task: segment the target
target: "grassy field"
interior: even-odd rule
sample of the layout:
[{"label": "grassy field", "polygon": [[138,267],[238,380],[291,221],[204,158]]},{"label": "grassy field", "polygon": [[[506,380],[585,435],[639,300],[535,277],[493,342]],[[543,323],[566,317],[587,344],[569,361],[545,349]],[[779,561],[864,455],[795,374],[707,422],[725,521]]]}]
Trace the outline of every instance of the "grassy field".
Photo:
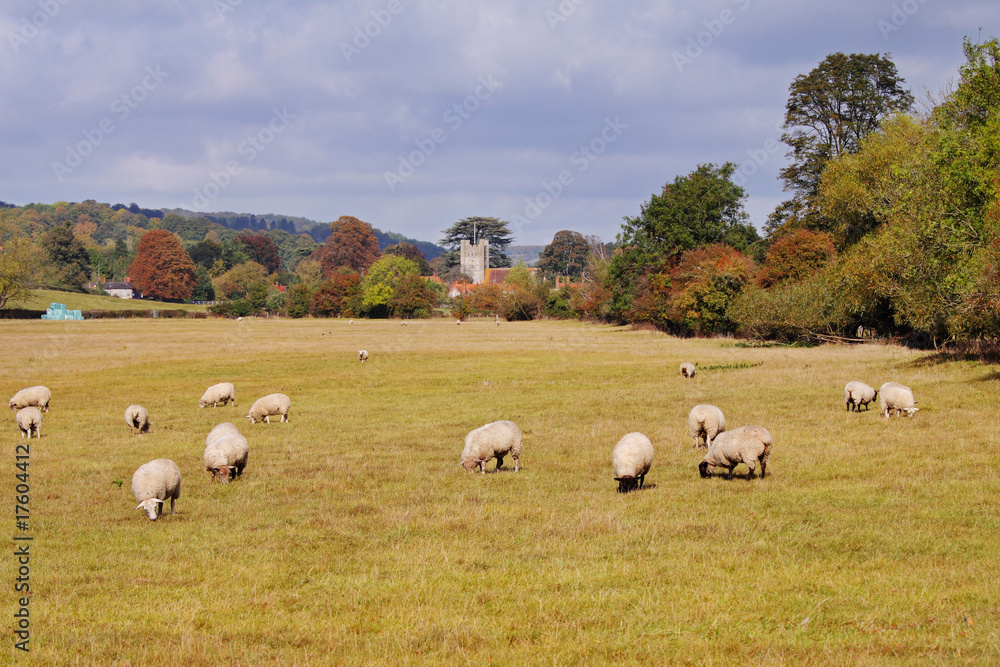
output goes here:
[{"label": "grassy field", "polygon": [[38,289],[32,291],[32,295],[26,302],[16,304],[18,308],[42,310],[47,309],[52,302],[65,304],[69,310],[173,310],[206,311],[207,307],[203,305],[164,302],[140,299],[123,299],[111,296],[102,296],[90,294]]},{"label": "grassy field", "polygon": [[[39,439],[31,443],[31,657],[34,664],[69,665],[673,664],[862,665],[1000,663],[1000,446],[996,433],[997,369],[972,362],[937,362],[925,353],[884,346],[745,349],[730,340],[678,340],[657,333],[575,323],[447,323],[248,320],[0,321],[0,376],[8,396],[26,385],[46,384],[54,393]],[[720,405],[730,427],[756,423],[772,431],[775,443],[767,479],[700,479],[685,416],[699,401]],[[496,419],[513,419],[525,433],[521,473],[471,474],[456,466],[467,430]],[[159,456],[174,459],[184,478],[177,514],[151,523],[136,507],[128,484],[136,467]],[[211,485],[200,464],[206,432],[221,421],[234,421],[250,441],[250,461],[242,481]],[[892,379],[912,386],[922,409],[912,420],[844,412],[842,386],[854,378],[875,386]],[[643,491],[618,495],[609,452],[629,431],[643,431],[653,440],[657,455]],[[283,391],[293,400],[290,424],[253,425],[241,418],[255,397]],[[17,428],[7,417],[1,485],[13,536]],[[15,565],[11,537],[0,566],[4,618],[13,630]],[[197,400],[208,384],[235,382],[238,407],[199,410]],[[148,407],[153,424],[149,435],[131,436],[121,415],[133,401]],[[692,381],[679,376],[680,361],[695,361],[701,370]],[[367,364],[356,361],[361,347],[372,353]]]}]

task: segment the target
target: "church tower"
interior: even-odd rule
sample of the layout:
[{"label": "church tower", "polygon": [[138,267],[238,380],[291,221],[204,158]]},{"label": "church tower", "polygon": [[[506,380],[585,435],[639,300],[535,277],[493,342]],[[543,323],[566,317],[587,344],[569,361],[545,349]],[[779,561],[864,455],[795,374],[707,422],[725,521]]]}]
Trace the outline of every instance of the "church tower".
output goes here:
[{"label": "church tower", "polygon": [[486,271],[489,267],[489,245],[488,240],[483,239],[474,245],[469,240],[462,240],[460,248],[460,266],[463,273],[472,278],[474,284],[484,284],[486,276]]}]

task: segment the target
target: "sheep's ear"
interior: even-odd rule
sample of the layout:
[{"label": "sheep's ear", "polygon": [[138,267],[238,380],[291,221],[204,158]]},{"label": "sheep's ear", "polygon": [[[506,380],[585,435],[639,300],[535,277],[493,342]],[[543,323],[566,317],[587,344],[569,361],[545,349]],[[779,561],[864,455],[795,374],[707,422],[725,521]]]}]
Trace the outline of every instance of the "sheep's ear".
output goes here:
[{"label": "sheep's ear", "polygon": [[164,503],[164,500],[156,499],[154,499],[154,502],[162,504]]},{"label": "sheep's ear", "polygon": [[135,509],[135,510],[139,510],[143,509],[143,506],[141,502]]}]

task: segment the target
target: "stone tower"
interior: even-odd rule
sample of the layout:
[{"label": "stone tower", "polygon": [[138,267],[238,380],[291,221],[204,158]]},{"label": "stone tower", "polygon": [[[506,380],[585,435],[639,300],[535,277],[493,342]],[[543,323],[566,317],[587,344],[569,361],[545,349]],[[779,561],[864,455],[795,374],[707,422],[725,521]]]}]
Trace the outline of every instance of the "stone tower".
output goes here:
[{"label": "stone tower", "polygon": [[469,240],[462,240],[460,248],[460,265],[462,272],[473,279],[474,284],[484,284],[486,276],[486,271],[489,267],[489,241],[484,239],[474,246]]}]

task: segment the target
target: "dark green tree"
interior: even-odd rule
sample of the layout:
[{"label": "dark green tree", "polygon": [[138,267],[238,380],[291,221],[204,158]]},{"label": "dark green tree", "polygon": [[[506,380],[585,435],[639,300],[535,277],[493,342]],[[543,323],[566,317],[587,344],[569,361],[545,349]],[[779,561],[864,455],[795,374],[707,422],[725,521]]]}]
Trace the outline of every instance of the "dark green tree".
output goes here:
[{"label": "dark green tree", "polygon": [[90,256],[83,244],[74,237],[71,221],[48,230],[40,239],[40,245],[47,255],[52,271],[49,281],[55,283],[48,286],[68,288],[78,290],[87,282],[90,263]]},{"label": "dark green tree", "polygon": [[818,206],[820,176],[828,162],[842,154],[858,152],[863,139],[876,130],[884,119],[896,113],[909,111],[913,103],[913,95],[901,86],[905,82],[888,56],[877,54],[844,54],[839,52],[830,55],[808,74],[796,77],[790,86],[783,129],[782,141],[789,145],[789,165],[780,171],[785,190],[793,194],[793,202],[778,207],[792,214],[783,222],[822,231],[827,230]]},{"label": "dark green tree", "polygon": [[511,266],[506,250],[513,241],[507,222],[493,217],[468,217],[457,222],[443,232],[444,236],[439,243],[448,250],[443,256],[445,269],[450,269],[460,264],[460,245],[462,240],[467,240],[474,243],[484,239],[488,240],[490,247],[490,268],[503,268]]},{"label": "dark green tree", "polygon": [[544,248],[536,267],[546,277],[563,276],[581,277],[585,269],[590,251],[590,245],[585,237],[577,232],[564,230],[556,233],[551,243]]}]

